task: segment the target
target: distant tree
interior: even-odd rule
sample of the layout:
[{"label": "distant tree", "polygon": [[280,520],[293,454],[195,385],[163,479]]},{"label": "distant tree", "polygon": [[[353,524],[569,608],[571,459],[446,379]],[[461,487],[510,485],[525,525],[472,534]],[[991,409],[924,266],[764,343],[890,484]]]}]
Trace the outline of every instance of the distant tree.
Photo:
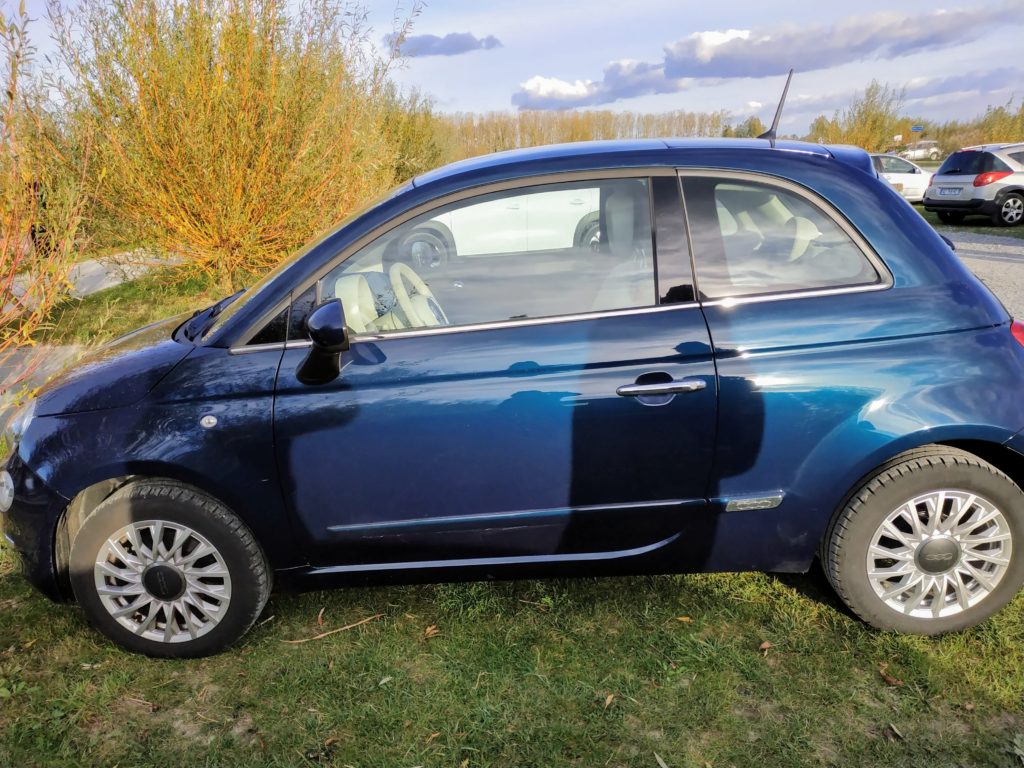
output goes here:
[{"label": "distant tree", "polygon": [[764,133],[768,129],[757,116],[751,116],[735,128],[734,136],[744,138],[754,138]]}]

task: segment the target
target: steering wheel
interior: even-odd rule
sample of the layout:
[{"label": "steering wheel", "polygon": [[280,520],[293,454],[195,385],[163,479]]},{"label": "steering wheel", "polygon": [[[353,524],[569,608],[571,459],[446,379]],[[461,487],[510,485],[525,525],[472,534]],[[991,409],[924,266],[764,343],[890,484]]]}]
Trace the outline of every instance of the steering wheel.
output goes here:
[{"label": "steering wheel", "polygon": [[[398,303],[406,317],[415,327],[425,327],[441,325],[448,325],[449,321],[430,289],[420,276],[413,269],[403,262],[396,262],[389,269],[388,276]],[[411,295],[406,285],[406,280],[411,284],[413,291]]]}]

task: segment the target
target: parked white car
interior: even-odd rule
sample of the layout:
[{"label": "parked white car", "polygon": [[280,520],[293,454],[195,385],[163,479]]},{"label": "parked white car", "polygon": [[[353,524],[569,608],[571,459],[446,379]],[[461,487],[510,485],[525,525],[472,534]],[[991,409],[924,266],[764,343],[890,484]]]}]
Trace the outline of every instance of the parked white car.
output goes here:
[{"label": "parked white car", "polygon": [[925,191],[931,183],[932,173],[909,161],[893,155],[883,154],[872,154],[872,160],[878,174],[888,182],[909,202],[922,202]]}]

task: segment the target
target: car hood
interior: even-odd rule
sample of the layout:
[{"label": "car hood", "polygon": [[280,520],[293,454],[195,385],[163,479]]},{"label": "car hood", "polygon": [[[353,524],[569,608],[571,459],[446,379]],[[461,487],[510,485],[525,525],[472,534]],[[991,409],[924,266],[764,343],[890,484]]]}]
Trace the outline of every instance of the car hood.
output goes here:
[{"label": "car hood", "polygon": [[185,314],[146,326],[90,351],[82,358],[44,386],[37,396],[36,415],[41,416],[100,410],[134,404],[140,400],[195,348],[194,344],[183,340],[177,341],[172,338],[173,332],[189,316]]}]

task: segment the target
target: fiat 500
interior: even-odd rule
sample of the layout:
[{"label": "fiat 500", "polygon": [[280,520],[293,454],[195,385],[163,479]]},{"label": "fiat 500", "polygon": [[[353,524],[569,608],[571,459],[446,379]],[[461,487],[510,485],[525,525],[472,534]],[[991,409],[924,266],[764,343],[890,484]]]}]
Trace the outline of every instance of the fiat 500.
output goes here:
[{"label": "fiat 500", "polygon": [[548,576],[754,570],[803,573],[817,561],[854,615],[878,628],[933,635],[974,625],[1009,603],[1024,581],[1024,331],[919,215],[876,175],[862,150],[784,142],[647,140],[545,147],[472,159],[420,176],[345,223],[248,289],[194,314],[151,325],[101,348],[43,389],[12,424],[0,498],[3,526],[29,580],[52,599],[77,601],[93,626],[127,649],[156,656],[195,657],[219,651],[244,634],[259,616],[274,582],[300,589],[349,584]]}]

